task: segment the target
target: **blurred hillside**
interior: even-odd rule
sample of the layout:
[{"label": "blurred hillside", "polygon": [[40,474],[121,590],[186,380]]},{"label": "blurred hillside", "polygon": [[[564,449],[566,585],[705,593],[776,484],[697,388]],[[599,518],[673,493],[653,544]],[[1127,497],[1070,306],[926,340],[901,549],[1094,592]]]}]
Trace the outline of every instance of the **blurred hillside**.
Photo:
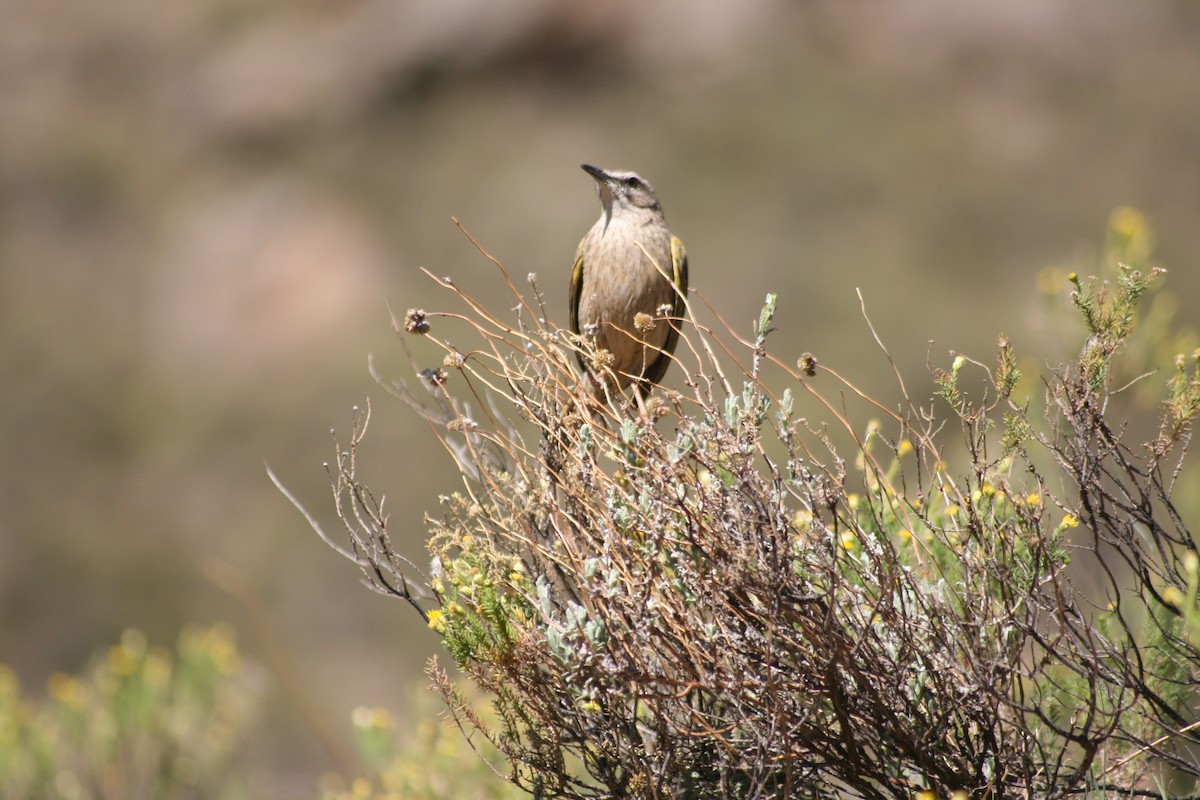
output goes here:
[{"label": "blurred hillside", "polygon": [[995,333],[1007,330],[1021,352],[1052,361],[1063,342],[1048,341],[1035,279],[1047,264],[1086,270],[1111,209],[1128,203],[1151,216],[1185,321],[1198,325],[1200,230],[1200,7],[1182,0],[973,3],[690,2],[565,4],[542,0],[300,0],[198,0],[188,3],[10,0],[0,7],[0,566],[0,657],[34,687],[132,624],[166,640],[186,621],[234,623],[245,645],[303,689],[273,692],[255,760],[270,796],[310,796],[317,775],[336,766],[313,721],[345,749],[354,705],[402,706],[435,640],[393,604],[362,589],[353,566],[331,554],[264,477],[265,460],[328,526],[334,522],[323,463],[333,453],[329,427],[347,431],[351,406],[373,398],[374,418],[362,465],[420,560],[424,517],[456,480],[425,425],[387,399],[365,372],[369,352],[388,376],[411,372],[391,333],[387,309],[450,303],[417,268],[422,265],[507,308],[496,273],[449,220],[452,214],[517,277],[535,271],[556,314],[564,308],[570,256],[599,209],[581,162],[636,169],[655,183],[673,228],[688,245],[694,286],[744,330],[769,290],[781,294],[776,352],[812,351],[869,390],[890,391],[889,372],[861,320],[855,286],[902,370],[918,378],[951,348],[989,358]]}]

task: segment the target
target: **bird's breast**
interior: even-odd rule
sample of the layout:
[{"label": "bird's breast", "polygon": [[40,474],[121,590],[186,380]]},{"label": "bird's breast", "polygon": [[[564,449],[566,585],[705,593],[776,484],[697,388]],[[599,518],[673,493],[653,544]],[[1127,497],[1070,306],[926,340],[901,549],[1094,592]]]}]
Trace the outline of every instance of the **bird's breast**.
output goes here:
[{"label": "bird's breast", "polygon": [[580,326],[596,328],[597,345],[613,353],[621,369],[635,371],[644,358],[643,349],[629,334],[645,340],[656,347],[663,345],[669,331],[667,323],[660,321],[650,332],[642,333],[635,331],[634,321],[639,312],[655,316],[658,308],[673,301],[674,290],[668,277],[672,269],[669,231],[662,222],[623,221],[615,218],[607,226],[601,221],[590,231],[584,245],[583,283],[579,303]]}]

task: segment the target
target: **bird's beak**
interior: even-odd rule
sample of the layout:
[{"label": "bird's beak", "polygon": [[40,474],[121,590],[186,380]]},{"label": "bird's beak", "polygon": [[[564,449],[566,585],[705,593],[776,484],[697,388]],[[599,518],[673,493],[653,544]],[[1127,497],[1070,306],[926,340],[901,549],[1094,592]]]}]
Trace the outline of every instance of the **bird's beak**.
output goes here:
[{"label": "bird's beak", "polygon": [[609,176],[604,170],[594,166],[586,164],[582,164],[581,168],[595,179],[599,183],[604,184],[609,180]]},{"label": "bird's beak", "polygon": [[610,175],[602,169],[588,164],[584,164],[580,167],[595,179],[597,186],[597,191],[606,214],[611,214],[611,211],[614,199],[614,193],[612,188]]}]

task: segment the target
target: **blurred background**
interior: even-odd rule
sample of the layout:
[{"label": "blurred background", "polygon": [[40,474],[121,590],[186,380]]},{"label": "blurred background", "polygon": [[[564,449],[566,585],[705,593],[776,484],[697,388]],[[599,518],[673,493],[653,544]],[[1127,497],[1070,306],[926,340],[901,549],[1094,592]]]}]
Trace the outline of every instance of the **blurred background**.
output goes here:
[{"label": "blurred background", "polygon": [[401,716],[437,639],[402,605],[364,590],[355,567],[330,551],[265,477],[264,461],[330,530],[337,530],[323,462],[333,457],[332,429],[347,434],[353,406],[373,400],[372,431],[361,453],[363,476],[390,503],[392,528],[411,556],[423,560],[424,518],[459,481],[426,425],[370,380],[368,353],[385,376],[410,380],[412,371],[392,332],[388,309],[454,307],[418,268],[425,266],[501,309],[512,305],[495,270],[450,221],[453,215],[520,280],[533,271],[562,324],[573,249],[600,211],[584,162],[639,171],[656,186],[673,229],[688,245],[693,285],[744,333],[769,290],[780,294],[775,353],[808,352],[885,397],[893,380],[860,315],[856,286],[915,397],[928,396],[926,360],[945,365],[951,348],[990,362],[995,335],[1004,330],[1035,366],[1077,346],[1049,334],[1042,296],[1066,289],[1047,266],[1088,272],[1113,208],[1132,204],[1152,219],[1182,324],[1200,324],[1200,101],[1200,6],[1184,0],[961,2],[957,0],[556,3],[552,0],[193,0],[186,3],[7,0],[0,9],[0,656],[35,693],[53,671],[78,669],[88,653],[133,625],[166,642],[187,622],[230,622],[246,651],[269,667],[263,718],[247,755],[264,796],[310,797],[319,775],[345,766],[354,706],[385,706]]}]

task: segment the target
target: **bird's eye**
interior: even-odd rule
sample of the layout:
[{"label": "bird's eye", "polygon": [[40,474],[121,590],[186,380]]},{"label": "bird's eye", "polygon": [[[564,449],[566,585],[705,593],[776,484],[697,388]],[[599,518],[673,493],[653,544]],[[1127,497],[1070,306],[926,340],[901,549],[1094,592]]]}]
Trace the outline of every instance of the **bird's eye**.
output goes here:
[{"label": "bird's eye", "polygon": [[624,179],[623,183],[628,187],[633,188],[637,188],[642,182],[635,176],[631,176]]}]

